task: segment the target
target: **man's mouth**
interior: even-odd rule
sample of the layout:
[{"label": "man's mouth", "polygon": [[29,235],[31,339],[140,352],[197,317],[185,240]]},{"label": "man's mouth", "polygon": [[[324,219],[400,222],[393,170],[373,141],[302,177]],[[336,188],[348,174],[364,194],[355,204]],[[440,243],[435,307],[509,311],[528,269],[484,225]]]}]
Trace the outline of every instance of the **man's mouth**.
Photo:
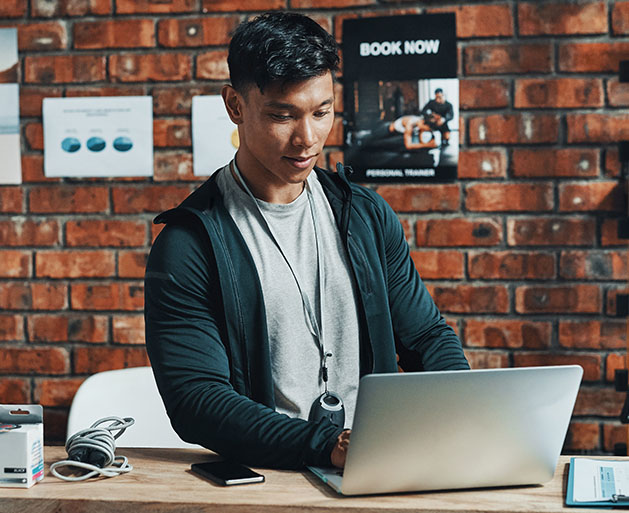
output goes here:
[{"label": "man's mouth", "polygon": [[307,168],[316,157],[315,155],[304,157],[294,157],[286,156],[283,158],[290,162],[289,163],[298,168],[303,169]]}]

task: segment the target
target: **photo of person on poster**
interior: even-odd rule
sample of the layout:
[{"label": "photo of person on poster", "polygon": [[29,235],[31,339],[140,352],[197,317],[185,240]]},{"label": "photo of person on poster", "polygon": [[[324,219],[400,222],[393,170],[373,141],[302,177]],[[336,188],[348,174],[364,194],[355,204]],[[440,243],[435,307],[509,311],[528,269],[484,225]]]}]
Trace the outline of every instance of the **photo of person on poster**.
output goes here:
[{"label": "photo of person on poster", "polygon": [[[378,83],[376,88],[367,88],[355,83],[354,129],[348,128],[346,132],[345,156],[349,164],[357,167],[389,169],[402,168],[437,168],[441,166],[456,166],[458,159],[459,123],[458,100],[458,79],[425,79],[414,81],[391,81]],[[370,108],[376,105],[380,108]]]},{"label": "photo of person on poster", "polygon": [[436,88],[435,95],[434,99],[429,101],[423,108],[421,112],[429,127],[434,130],[438,130],[442,135],[441,146],[448,146],[451,133],[448,123],[454,116],[453,105],[445,99],[443,88]]}]

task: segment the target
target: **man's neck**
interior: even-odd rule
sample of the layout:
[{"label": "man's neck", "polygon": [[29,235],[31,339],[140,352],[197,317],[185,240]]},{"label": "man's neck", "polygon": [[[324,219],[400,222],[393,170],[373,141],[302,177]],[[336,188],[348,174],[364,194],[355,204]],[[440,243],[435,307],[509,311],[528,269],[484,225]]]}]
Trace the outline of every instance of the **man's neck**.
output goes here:
[{"label": "man's neck", "polygon": [[[257,198],[268,203],[289,204],[299,197],[305,188],[305,181],[294,184],[277,184],[274,176],[270,173],[267,181],[252,180],[250,175],[243,168],[237,154],[234,161],[242,178],[253,195]],[[245,191],[238,175],[235,171],[234,166],[230,166],[230,170],[237,184]]]}]

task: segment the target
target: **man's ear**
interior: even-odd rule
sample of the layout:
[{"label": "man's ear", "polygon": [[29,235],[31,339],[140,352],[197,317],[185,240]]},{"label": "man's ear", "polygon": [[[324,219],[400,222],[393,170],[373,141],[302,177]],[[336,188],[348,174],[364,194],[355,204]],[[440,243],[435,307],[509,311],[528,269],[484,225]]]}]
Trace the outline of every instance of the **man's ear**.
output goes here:
[{"label": "man's ear", "polygon": [[232,122],[239,126],[243,121],[242,104],[244,100],[240,94],[230,85],[224,85],[221,91],[221,94],[228,114]]}]

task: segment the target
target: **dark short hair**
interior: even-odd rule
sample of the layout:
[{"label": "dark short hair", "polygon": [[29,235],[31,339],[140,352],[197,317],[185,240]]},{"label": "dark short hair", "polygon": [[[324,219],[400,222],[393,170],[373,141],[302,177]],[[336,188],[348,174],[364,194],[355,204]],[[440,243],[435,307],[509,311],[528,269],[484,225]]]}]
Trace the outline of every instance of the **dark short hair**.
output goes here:
[{"label": "dark short hair", "polygon": [[337,43],[333,37],[311,18],[296,13],[272,12],[263,14],[238,26],[235,31],[229,46],[228,61],[231,83],[235,89],[242,92],[255,83],[262,93],[270,83],[278,82],[282,85],[299,82],[320,76],[329,71],[333,76],[338,69],[339,60]]},{"label": "dark short hair", "polygon": [[435,90],[435,95],[439,93],[443,93],[443,89],[442,88],[438,88],[436,89]]}]

